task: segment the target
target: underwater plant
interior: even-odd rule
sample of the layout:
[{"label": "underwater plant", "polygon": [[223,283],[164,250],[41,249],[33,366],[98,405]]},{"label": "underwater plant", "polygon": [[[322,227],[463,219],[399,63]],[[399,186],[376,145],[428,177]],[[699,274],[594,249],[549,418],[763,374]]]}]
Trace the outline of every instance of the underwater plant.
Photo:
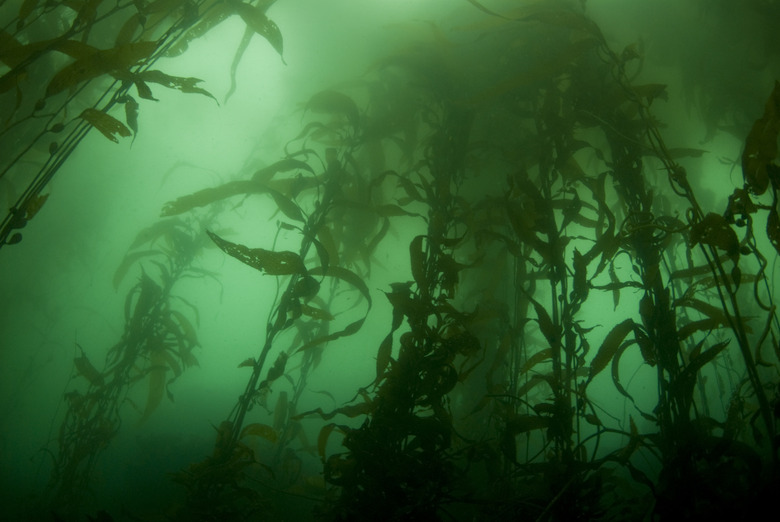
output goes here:
[{"label": "underwater plant", "polygon": [[[157,102],[151,86],[159,85],[186,93],[202,94],[216,100],[212,94],[197,85],[202,81],[192,77],[176,77],[151,68],[161,57],[180,55],[192,39],[202,36],[232,15],[240,16],[248,28],[234,62],[232,76],[248,42],[255,33],[266,39],[281,55],[283,43],[279,27],[264,14],[275,0],[262,0],[255,5],[238,1],[206,0],[181,0],[150,2],[115,2],[100,0],[54,3],[23,1],[0,32],[2,75],[0,79],[0,98],[5,114],[0,137],[0,178],[3,182],[4,199],[14,202],[3,219],[0,229],[0,247],[21,242],[21,231],[42,207],[49,195],[42,192],[88,132],[94,128],[112,142],[139,134],[138,118],[141,105],[131,93],[133,87],[139,99]],[[38,171],[31,177],[26,163],[33,163]],[[124,114],[117,114],[117,107],[124,107]],[[64,64],[61,55],[69,57]]]},{"label": "underwater plant", "polygon": [[[147,421],[166,395],[172,401],[171,386],[187,368],[199,365],[193,351],[199,344],[197,336],[198,309],[186,299],[173,291],[177,282],[190,277],[202,278],[210,276],[192,265],[205,242],[197,227],[180,219],[173,218],[161,221],[141,231],[117,270],[113,281],[116,289],[132,266],[142,265],[139,281],[128,292],[125,298],[125,325],[122,337],[107,351],[104,369],[98,370],[89,359],[82,346],[77,344],[78,356],[74,358],[74,367],[81,385],[65,392],[66,410],[58,431],[49,484],[51,510],[63,516],[72,517],[82,512],[94,469],[101,454],[111,443],[128,416],[124,411],[128,403],[137,410],[140,422]],[[146,385],[146,399],[142,408],[130,399],[131,388]]]},{"label": "underwater plant", "polygon": [[[712,134],[729,121],[740,136],[742,177],[726,197],[706,194],[716,175],[701,181],[695,160],[709,154],[702,149],[671,146],[658,113],[678,93],[661,83],[647,83],[642,42],[615,51],[583,2],[552,0],[505,5],[469,0],[459,7],[465,24],[447,33],[435,22],[418,23],[415,38],[377,56],[362,78],[333,86],[310,85],[312,94],[300,107],[300,129],[271,162],[259,149],[230,179],[182,195],[162,206],[162,222],[142,232],[116,272],[116,281],[140,261],[144,271],[126,298],[126,331],[99,372],[79,345],[75,365],[85,390],[70,392],[53,477],[58,509],[78,517],[94,461],[122,426],[119,410],[130,384],[149,383],[141,418],[151,415],[170,385],[193,360],[198,309],[170,293],[180,277],[220,277],[190,265],[200,248],[216,245],[226,266],[251,267],[240,277],[270,281],[272,290],[259,292],[269,314],[239,326],[253,335],[250,355],[219,383],[242,390],[213,428],[211,451],[171,474],[184,491],[163,516],[177,520],[508,520],[698,520],[709,516],[750,517],[769,507],[779,483],[780,335],[772,273],[780,248],[778,137],[780,133],[780,82],[756,115],[686,69],[683,96],[696,97],[702,124]],[[282,35],[265,13],[273,2],[215,1],[119,4],[126,18],[117,47],[76,56],[74,37],[98,31],[102,17],[72,25],[64,39],[42,46],[2,32],[12,51],[0,56],[9,69],[0,80],[11,91],[42,52],[70,50],[73,62],[44,82],[46,103],[89,84],[126,110],[124,123],[109,114],[112,105],[94,105],[79,116],[81,132],[93,126],[110,139],[137,133],[135,97],[152,100],[150,83],[214,97],[192,78],[176,78],[149,69],[158,55],[175,56],[231,15],[244,20],[244,33],[232,63],[226,102],[238,88],[237,67],[255,33],[282,55]],[[13,205],[1,239],[7,245],[47,200],[40,187]],[[67,121],[58,111],[41,131],[38,118],[19,118],[38,142]],[[323,361],[340,360],[331,390],[315,387]],[[348,401],[336,400],[335,387],[346,375],[361,380]],[[24,31],[32,13],[48,14],[47,7],[24,1],[16,31]],[[54,169],[79,142],[74,137],[50,149]],[[225,216],[247,225],[241,233],[219,225]],[[355,376],[361,356],[370,359],[370,373]],[[32,99],[25,94],[13,114],[25,112]],[[751,8],[772,11],[771,3],[754,1]],[[262,207],[262,220],[247,210]]]}]

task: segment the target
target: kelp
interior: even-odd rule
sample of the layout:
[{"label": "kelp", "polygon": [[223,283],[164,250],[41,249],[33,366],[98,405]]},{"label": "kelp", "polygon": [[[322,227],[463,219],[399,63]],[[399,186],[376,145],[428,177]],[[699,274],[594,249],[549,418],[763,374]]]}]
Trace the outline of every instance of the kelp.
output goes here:
[{"label": "kelp", "polygon": [[[264,1],[254,5],[237,1],[225,2],[216,0],[111,3],[103,0],[91,0],[86,2],[43,7],[32,1],[22,2],[13,31],[9,26],[0,32],[0,61],[9,68],[0,78],[0,102],[6,110],[0,134],[0,150],[4,151],[0,165],[0,178],[9,176],[27,186],[15,197],[17,202],[6,214],[0,227],[0,246],[20,243],[22,236],[18,212],[43,195],[46,186],[91,128],[95,128],[111,141],[118,143],[120,137],[137,136],[140,105],[129,93],[133,85],[140,99],[156,101],[149,84],[156,84],[185,93],[196,93],[216,99],[196,78],[173,76],[150,67],[177,44],[202,35],[233,13],[240,15],[252,30],[268,41],[282,55],[282,37],[279,28],[264,13],[274,1]],[[112,47],[105,48],[105,42],[94,37],[119,21],[123,20]],[[60,139],[48,143],[49,157],[41,157],[34,147],[49,140],[49,132],[68,131]],[[25,161],[40,166],[35,175],[21,175]],[[125,104],[125,123],[111,112],[115,104]],[[76,106],[80,111],[80,121],[66,121]],[[20,148],[13,144],[21,135],[25,142]],[[61,55],[68,56],[68,61],[62,66]]]},{"label": "kelp", "polygon": [[[372,305],[371,295],[363,279],[351,270],[337,265],[338,253],[343,247],[329,240],[330,250],[317,239],[332,222],[332,213],[344,205],[345,196],[341,189],[343,180],[351,176],[348,166],[355,144],[340,150],[328,148],[321,155],[312,149],[302,149],[302,157],[322,157],[322,171],[294,154],[254,173],[251,180],[229,182],[215,189],[206,189],[168,204],[163,209],[164,214],[178,213],[241,193],[265,193],[271,198],[288,221],[278,223],[278,228],[298,232],[300,236],[300,252],[251,247],[228,240],[208,231],[209,238],[226,254],[268,276],[275,276],[280,289],[266,325],[265,338],[257,355],[238,365],[252,370],[245,389],[229,418],[224,421],[216,442],[214,455],[205,461],[193,464],[177,475],[177,480],[186,486],[188,502],[179,515],[184,517],[223,513],[225,509],[246,515],[245,509],[231,500],[231,506],[225,506],[225,498],[234,499],[242,496],[247,482],[261,470],[272,470],[281,463],[282,455],[290,455],[285,449],[295,438],[305,437],[299,423],[301,416],[295,414],[295,403],[304,389],[307,373],[316,366],[323,344],[354,334],[362,326]],[[343,281],[355,288],[367,305],[365,314],[338,330],[330,331],[335,316],[326,306],[315,307],[308,304],[321,299],[326,279],[331,281],[330,300],[334,298],[333,288]],[[285,377],[291,381],[287,363],[292,356],[302,360],[300,377],[293,389],[294,399],[277,401],[273,431],[261,422],[247,422],[256,403],[264,407],[275,382]],[[275,458],[267,464],[259,461],[256,452],[245,444],[244,439],[253,433],[276,445]],[[309,176],[300,183],[290,184],[275,176],[289,171],[306,172]],[[282,347],[282,334],[289,329],[296,329],[297,333],[289,347]],[[261,506],[265,503],[261,495],[251,492],[245,500],[251,505]],[[266,369],[267,359],[273,352],[277,353],[274,364]]]},{"label": "kelp", "polygon": [[[140,279],[129,290],[124,301],[124,331],[120,339],[108,350],[104,367],[100,370],[92,363],[81,345],[77,345],[79,354],[73,362],[77,376],[86,382],[86,388],[76,388],[65,393],[67,410],[59,430],[48,489],[51,509],[64,516],[74,516],[81,512],[98,457],[108,447],[128,416],[125,410],[126,403],[136,409],[136,422],[144,422],[152,415],[166,396],[173,402],[172,385],[186,369],[199,364],[193,352],[199,344],[196,327],[198,320],[197,309],[173,292],[176,282],[189,275],[203,242],[188,224],[179,220],[168,220],[142,231],[117,269],[114,279],[115,289],[119,286],[131,267],[141,265]],[[145,388],[145,402],[140,406],[127,396],[133,388]],[[176,301],[184,303],[190,311],[173,306]],[[146,270],[157,272],[155,279]],[[195,317],[195,323],[189,316],[191,312]]]},{"label": "kelp", "polygon": [[[272,279],[278,291],[265,295],[271,310],[251,353],[238,358],[235,378],[246,386],[216,430],[213,452],[174,474],[187,496],[168,516],[181,520],[280,518],[298,516],[286,495],[309,503],[325,520],[695,520],[717,514],[739,519],[765,509],[778,482],[778,327],[766,247],[779,253],[780,229],[777,206],[777,85],[744,141],[743,182],[720,208],[702,205],[683,161],[705,155],[704,149],[668,146],[652,111],[675,92],[659,82],[632,83],[645,61],[639,42],[614,52],[596,23],[569,1],[535,2],[501,13],[480,1],[463,2],[488,21],[451,38],[431,23],[432,38],[378,59],[360,82],[317,91],[303,104],[301,131],[286,144],[280,159],[243,168],[228,181],[181,196],[163,205],[161,222],[141,231],[116,271],[113,285],[119,289],[132,267],[143,264],[142,276],[126,297],[127,338],[109,352],[108,366],[124,361],[123,349],[145,338],[146,359],[126,375],[144,386],[145,402],[135,406],[142,420],[153,414],[184,370],[195,363],[197,309],[167,292],[177,277],[216,277],[203,269],[180,272],[164,259],[190,242],[179,218],[209,212],[231,197],[270,207],[277,238],[262,245],[213,226],[198,237],[223,252],[228,262],[246,265],[245,276]],[[26,63],[54,50],[69,57],[50,98],[81,90],[87,80],[119,81],[114,102],[124,104],[125,124],[111,105],[93,107],[81,118],[111,139],[138,132],[138,98],[152,100],[151,83],[210,96],[194,78],[176,78],[150,68],[159,52],[172,56],[229,17],[238,15],[247,27],[231,66],[231,79],[253,34],[261,34],[281,56],[282,36],[265,13],[272,2],[211,1],[195,6],[171,0],[132,8],[111,51],[78,40],[101,16],[87,6],[67,37],[30,43],[3,31],[0,59],[12,69],[2,80],[9,93],[21,84]],[[89,350],[78,348],[73,367],[89,392],[69,391],[66,399],[73,414],[96,419],[87,430],[76,427],[97,454],[120,429],[115,415],[95,415],[98,394],[117,372],[99,371]],[[367,354],[376,360],[351,401],[337,403],[332,392],[308,389],[308,380],[323,358],[342,348],[347,360]],[[379,296],[389,305],[384,325],[356,347],[349,341],[378,309],[371,277],[377,250],[387,245],[406,264]],[[138,45],[171,13],[180,16],[174,37],[155,40],[155,50],[143,56]],[[46,200],[41,195],[13,207],[11,231],[23,226]],[[25,28],[38,7],[26,2],[18,24]],[[59,117],[48,123],[47,132],[62,133],[67,122]],[[316,484],[306,458],[318,460],[322,472]],[[106,53],[110,67],[92,65],[95,53]],[[766,242],[754,233],[766,217]],[[79,466],[62,461],[63,477]],[[299,414],[298,405],[309,391],[307,410]],[[155,323],[155,335],[145,336],[144,325]],[[654,182],[658,166],[666,183]]]}]

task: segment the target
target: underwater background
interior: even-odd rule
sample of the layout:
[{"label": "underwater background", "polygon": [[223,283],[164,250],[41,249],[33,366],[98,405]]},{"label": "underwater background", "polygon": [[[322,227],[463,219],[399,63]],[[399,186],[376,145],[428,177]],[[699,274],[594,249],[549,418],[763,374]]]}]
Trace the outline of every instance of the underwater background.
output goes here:
[{"label": "underwater background", "polygon": [[779,236],[777,138],[780,131],[780,3],[772,0],[161,0],[48,2],[0,0],[0,347],[0,517],[4,520],[665,520],[699,520],[716,514],[741,520],[769,508],[779,487],[780,325],[773,300]]}]

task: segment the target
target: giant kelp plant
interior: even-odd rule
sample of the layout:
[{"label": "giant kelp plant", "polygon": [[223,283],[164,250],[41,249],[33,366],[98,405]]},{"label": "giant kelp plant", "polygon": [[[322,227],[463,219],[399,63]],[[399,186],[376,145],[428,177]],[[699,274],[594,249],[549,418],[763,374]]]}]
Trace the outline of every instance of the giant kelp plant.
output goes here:
[{"label": "giant kelp plant", "polygon": [[[723,119],[751,122],[734,130],[743,144],[742,181],[727,198],[706,203],[686,161],[706,151],[668,145],[652,109],[669,96],[665,84],[638,82],[644,60],[638,43],[616,52],[580,3],[552,0],[522,3],[507,12],[468,0],[469,23],[450,35],[431,22],[418,39],[376,59],[359,82],[318,88],[303,106],[302,128],[278,156],[244,168],[234,179],[175,199],[162,207],[165,250],[129,253],[125,264],[141,259],[162,271],[158,283],[144,271],[128,297],[127,330],[120,345],[127,355],[111,349],[107,371],[97,372],[81,351],[75,365],[90,386],[85,393],[70,392],[54,479],[81,473],[56,495],[53,507],[78,518],[77,499],[88,483],[89,465],[119,427],[117,391],[104,391],[106,384],[150,378],[145,417],[163,396],[166,374],[193,363],[194,327],[171,302],[170,286],[191,262],[197,237],[277,283],[260,339],[232,378],[245,384],[243,392],[218,426],[212,453],[173,473],[184,492],[163,515],[178,520],[518,520],[696,520],[715,515],[742,518],[768,510],[780,479],[778,461],[780,402],[780,336],[771,273],[780,245],[778,138],[780,127],[780,84],[776,82],[761,113],[735,116],[733,106],[724,107]],[[109,74],[118,81],[114,101],[127,103],[132,85],[143,99],[150,80],[143,72],[154,57],[146,19],[164,8],[135,4],[132,46],[145,52],[94,51],[53,75],[68,83],[43,98]],[[166,12],[179,32],[155,41],[180,50],[233,13],[248,23],[233,69],[255,31],[281,52],[281,35],[265,14],[271,3],[171,2]],[[323,360],[335,356],[340,347],[375,357],[375,369],[347,404],[324,404],[331,392],[308,387]],[[273,208],[270,222],[246,224],[275,230],[271,244],[255,245],[216,227],[220,213],[257,202]],[[372,287],[383,247],[400,254],[408,269],[392,275],[379,304]],[[37,54],[16,35],[18,47],[7,83],[17,85]],[[368,332],[369,346],[353,346],[356,334],[379,312],[386,328]],[[5,240],[31,214],[29,201],[14,205]],[[81,118],[101,131],[125,126],[106,112]],[[46,50],[76,47],[69,36]],[[706,124],[718,127],[706,96]],[[196,80],[179,78],[174,84],[192,90]],[[123,56],[122,67],[97,53]],[[199,223],[206,216],[204,231],[175,220]],[[34,7],[16,23],[20,32]]]}]

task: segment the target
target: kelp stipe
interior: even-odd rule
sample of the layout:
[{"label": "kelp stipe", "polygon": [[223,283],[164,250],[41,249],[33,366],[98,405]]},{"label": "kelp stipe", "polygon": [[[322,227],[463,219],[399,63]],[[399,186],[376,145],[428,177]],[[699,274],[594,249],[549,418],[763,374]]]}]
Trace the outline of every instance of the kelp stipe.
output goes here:
[{"label": "kelp stipe", "polygon": [[[236,180],[180,197],[162,208],[166,218],[201,209],[228,198],[261,199],[276,211],[268,224],[280,240],[248,245],[229,232],[211,228],[200,238],[278,283],[263,336],[234,373],[246,387],[231,411],[217,427],[212,455],[175,474],[189,498],[168,513],[181,519],[301,518],[304,497],[321,518],[333,520],[695,520],[706,516],[749,517],[771,502],[777,483],[779,338],[770,269],[778,246],[777,88],[760,114],[751,132],[744,131],[743,186],[708,209],[685,162],[706,152],[666,145],[651,110],[672,95],[663,84],[634,84],[644,63],[640,42],[612,52],[598,26],[570,1],[534,2],[504,13],[470,0],[461,6],[480,16],[479,22],[446,34],[433,23],[422,24],[427,37],[375,62],[361,82],[318,92],[304,104],[306,123],[278,160],[240,173]],[[198,6],[176,2],[171,17],[137,5],[116,48],[96,56],[130,62],[110,75],[131,91],[115,91],[125,118],[92,108],[79,119],[113,139],[136,130],[138,103],[160,85],[197,92],[196,82],[149,72],[147,28],[173,20],[180,38],[167,52],[172,55],[234,13],[247,24],[231,70],[232,84],[248,38],[258,32],[281,54],[281,35],[264,13],[271,2],[208,1]],[[375,252],[389,245],[408,259],[382,290],[390,305],[384,325],[362,349],[375,357],[375,368],[347,404],[336,404],[329,390],[315,390],[324,401],[301,413],[298,407],[318,364],[365,324],[369,310],[378,311]],[[12,208],[6,242],[18,242],[17,227],[33,217],[46,201],[39,193]],[[131,310],[161,290],[150,263],[130,302]],[[75,365],[91,387],[105,379],[80,351]],[[169,314],[172,346],[187,345],[186,325]],[[713,133],[720,123],[709,106],[703,121]],[[51,136],[64,131],[65,120],[49,121]],[[316,443],[304,428],[320,422]],[[320,476],[302,463],[320,460]],[[147,376],[159,384],[161,371],[148,370]],[[68,149],[58,142],[49,153]],[[391,236],[408,231],[400,243]]]},{"label": "kelp stipe", "polygon": [[[171,217],[141,231],[115,272],[114,287],[118,288],[131,268],[140,269],[140,277],[125,296],[124,331],[121,337],[107,352],[105,365],[99,371],[79,344],[74,363],[79,385],[65,393],[66,411],[57,435],[56,448],[52,450],[53,464],[48,488],[50,495],[49,505],[52,511],[68,518],[77,517],[84,512],[94,469],[103,452],[109,446],[124,422],[143,422],[151,416],[165,396],[173,400],[171,386],[187,368],[199,365],[193,351],[199,344],[197,336],[198,308],[175,290],[176,284],[184,278],[204,278],[210,276],[194,264],[202,248],[206,246],[199,223]],[[136,405],[128,396],[131,388],[146,388],[146,399],[143,405]]]},{"label": "kelp stipe", "polygon": [[[306,105],[306,113],[326,115],[325,119],[310,122],[299,136],[287,145],[288,157],[253,173],[250,180],[239,180],[184,196],[164,207],[163,213],[168,215],[182,212],[239,194],[257,194],[270,197],[281,215],[276,227],[299,235],[298,252],[246,247],[209,232],[212,241],[227,254],[264,274],[277,277],[278,289],[258,353],[240,365],[252,369],[244,391],[228,418],[220,424],[213,455],[177,473],[175,479],[187,488],[187,503],[177,515],[182,518],[220,516],[245,517],[274,514],[274,503],[250,484],[277,480],[281,458],[296,459],[295,454],[286,448],[296,439],[306,442],[296,411],[297,399],[305,388],[308,373],[318,365],[323,344],[355,334],[364,322],[372,303],[368,287],[358,274],[344,267],[349,251],[343,243],[354,238],[342,213],[356,208],[364,213],[365,186],[351,167],[354,152],[360,142],[357,105],[347,96],[333,91],[324,91],[313,96]],[[338,296],[345,291],[358,293],[367,310],[334,332],[331,325],[337,308],[343,306]],[[275,406],[273,426],[257,422],[248,423],[252,408],[259,403],[266,407],[276,381],[283,379],[292,383],[292,393],[281,392]],[[252,437],[259,436],[276,446],[269,463],[262,461],[250,444]],[[288,151],[303,140],[336,144],[340,147],[308,145],[295,152]],[[291,359],[300,359],[296,380],[287,364]],[[306,477],[294,476],[285,488],[296,486]],[[370,242],[361,249],[365,260],[371,256]],[[290,330],[296,331],[293,337],[283,335]],[[275,362],[268,368],[269,357]]]}]

